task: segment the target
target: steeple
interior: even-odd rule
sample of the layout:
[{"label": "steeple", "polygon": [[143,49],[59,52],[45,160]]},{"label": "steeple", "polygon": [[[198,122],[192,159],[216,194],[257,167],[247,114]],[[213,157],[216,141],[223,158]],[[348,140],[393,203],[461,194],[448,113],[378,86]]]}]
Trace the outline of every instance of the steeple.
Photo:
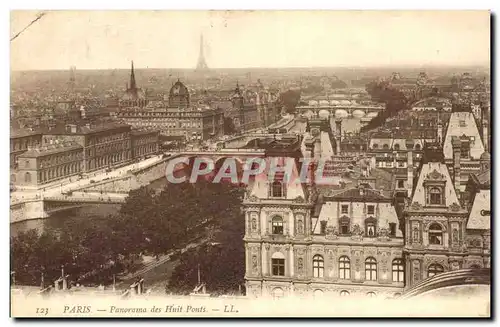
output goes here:
[{"label": "steeple", "polygon": [[133,61],[131,61],[131,67],[130,84],[130,89],[132,90],[136,90],[137,88],[135,79],[134,66]]}]

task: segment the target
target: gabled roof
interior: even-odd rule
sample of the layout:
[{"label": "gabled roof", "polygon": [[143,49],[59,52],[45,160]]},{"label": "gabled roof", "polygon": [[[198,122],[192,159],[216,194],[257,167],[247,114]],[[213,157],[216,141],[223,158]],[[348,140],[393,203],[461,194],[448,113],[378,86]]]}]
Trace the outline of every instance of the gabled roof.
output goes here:
[{"label": "gabled roof", "polygon": [[423,164],[420,171],[418,175],[419,177],[412,194],[411,203],[418,203],[421,205],[425,205],[426,201],[425,195],[424,182],[426,180],[441,180],[445,182],[445,206],[449,207],[454,204],[459,204],[458,198],[446,164],[438,162],[428,162]]}]

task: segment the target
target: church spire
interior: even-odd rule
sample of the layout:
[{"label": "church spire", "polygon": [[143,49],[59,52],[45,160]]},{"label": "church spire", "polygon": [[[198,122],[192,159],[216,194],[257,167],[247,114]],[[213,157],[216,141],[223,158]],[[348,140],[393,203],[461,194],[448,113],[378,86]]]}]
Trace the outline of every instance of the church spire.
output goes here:
[{"label": "church spire", "polygon": [[135,90],[137,88],[136,85],[134,69],[134,65],[132,60],[131,63],[131,67],[130,84],[130,88],[131,90]]}]

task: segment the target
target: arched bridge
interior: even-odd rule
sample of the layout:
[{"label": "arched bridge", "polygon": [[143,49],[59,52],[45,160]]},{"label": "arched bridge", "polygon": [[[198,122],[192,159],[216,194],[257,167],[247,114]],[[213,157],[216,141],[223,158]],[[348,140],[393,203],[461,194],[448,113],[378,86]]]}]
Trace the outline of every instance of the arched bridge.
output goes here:
[{"label": "arched bridge", "polygon": [[378,115],[378,113],[385,110],[385,106],[367,105],[343,106],[321,105],[308,105],[306,106],[299,106],[296,108],[299,114],[310,117],[319,116],[323,118],[334,117],[339,119],[352,117],[357,118],[373,118]]},{"label": "arched bridge", "polygon": [[454,270],[438,274],[424,280],[405,291],[398,299],[407,299],[425,295],[445,295],[450,292],[459,296],[462,291],[468,292],[472,287],[477,290],[481,288],[486,290],[489,289],[491,282],[491,273],[490,269],[484,268],[479,269],[466,269]]}]

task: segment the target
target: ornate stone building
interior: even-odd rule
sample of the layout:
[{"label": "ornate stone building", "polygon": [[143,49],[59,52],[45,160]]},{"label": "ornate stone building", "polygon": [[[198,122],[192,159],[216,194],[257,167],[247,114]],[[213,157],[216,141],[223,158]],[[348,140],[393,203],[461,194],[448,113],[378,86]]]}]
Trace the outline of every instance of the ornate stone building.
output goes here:
[{"label": "ornate stone building", "polygon": [[[275,298],[290,295],[305,297],[336,296],[392,296],[402,291],[404,284],[404,267],[402,254],[403,240],[395,210],[390,199],[364,184],[357,188],[347,189],[319,200],[315,187],[291,180],[287,183],[284,179],[275,178],[271,181],[255,181],[244,201],[246,225],[245,243],[246,255],[246,278],[247,294],[254,297],[267,296]],[[300,172],[300,167],[297,163],[293,168],[294,173]]]},{"label": "ornate stone building", "polygon": [[182,138],[189,141],[194,140],[205,140],[214,137],[223,135],[223,109],[212,109],[204,105],[200,106],[192,105],[189,91],[185,85],[178,80],[172,87],[169,93],[168,101],[160,107],[150,108],[148,107],[125,110],[121,110],[116,113],[116,118],[120,121],[130,125],[134,128],[139,129],[159,130],[161,134],[166,136]]},{"label": "ornate stone building", "polygon": [[468,215],[468,211],[461,206],[454,184],[444,160],[441,147],[429,145],[426,149],[415,187],[403,214],[405,223],[405,244],[404,251],[407,276],[406,287],[410,287],[421,281],[444,271],[459,269],[465,266],[467,254],[467,247],[465,241]]}]

